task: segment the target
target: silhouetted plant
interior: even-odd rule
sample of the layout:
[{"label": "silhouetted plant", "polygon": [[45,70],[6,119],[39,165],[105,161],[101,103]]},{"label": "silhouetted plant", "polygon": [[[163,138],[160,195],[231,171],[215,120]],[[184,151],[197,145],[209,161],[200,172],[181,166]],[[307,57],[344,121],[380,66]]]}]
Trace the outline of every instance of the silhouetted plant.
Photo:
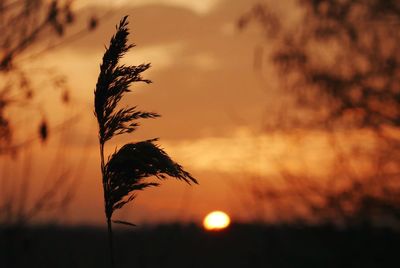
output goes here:
[{"label": "silhouetted plant", "polygon": [[[128,50],[134,46],[133,44],[127,45],[127,38],[129,34],[127,16],[125,16],[118,25],[116,34],[112,37],[109,46],[104,54],[94,95],[95,114],[99,127],[99,138],[102,178],[104,194],[105,213],[107,221],[111,262],[111,266],[114,267],[112,228],[111,220],[114,211],[121,208],[135,198],[135,191],[142,190],[151,186],[157,186],[159,183],[143,181],[152,175],[159,179],[163,179],[169,176],[182,180],[188,183],[198,183],[195,179],[178,164],[171,160],[169,156],[154,143],[156,139],[127,144],[109,156],[107,164],[104,159],[104,144],[113,137],[121,134],[133,132],[140,124],[136,120],[160,117],[157,113],[137,111],[136,106],[118,109],[117,105],[125,93],[130,92],[129,86],[135,82],[141,82],[150,83],[151,81],[142,78],[141,73],[149,68],[151,64],[142,64],[138,66],[132,66],[118,65],[119,61]],[[120,221],[113,221],[117,223],[135,225],[128,222]]]}]

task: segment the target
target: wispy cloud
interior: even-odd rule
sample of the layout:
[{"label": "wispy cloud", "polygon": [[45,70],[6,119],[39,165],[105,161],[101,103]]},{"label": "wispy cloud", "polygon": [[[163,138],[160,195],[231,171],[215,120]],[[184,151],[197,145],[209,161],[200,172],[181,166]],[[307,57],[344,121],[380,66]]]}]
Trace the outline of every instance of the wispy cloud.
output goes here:
[{"label": "wispy cloud", "polygon": [[[313,132],[303,133],[305,138],[299,143],[297,134],[283,133],[276,134],[270,133],[253,133],[247,128],[237,128],[234,132],[229,135],[216,137],[206,137],[195,140],[173,142],[165,145],[177,159],[184,160],[187,165],[197,170],[205,172],[214,172],[232,174],[255,174],[265,176],[276,174],[281,171],[282,167],[301,172],[309,172],[311,175],[326,172],[331,164],[333,155],[328,149],[327,136],[317,132]],[[312,169],[306,168],[309,166],[314,168]]]},{"label": "wispy cloud", "polygon": [[80,1],[78,7],[83,7],[89,5],[100,5],[112,7],[129,6],[141,6],[155,4],[159,4],[172,6],[186,8],[191,10],[199,14],[205,14],[209,12],[219,4],[222,0],[200,0],[202,1],[196,0],[138,0],[134,1],[126,0],[118,0],[114,1],[106,0],[87,0],[83,1]]}]

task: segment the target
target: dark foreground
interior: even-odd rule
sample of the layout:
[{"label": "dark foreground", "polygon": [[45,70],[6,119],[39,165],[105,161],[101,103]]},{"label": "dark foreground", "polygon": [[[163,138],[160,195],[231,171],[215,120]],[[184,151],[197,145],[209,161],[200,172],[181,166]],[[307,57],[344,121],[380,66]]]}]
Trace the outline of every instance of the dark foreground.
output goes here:
[{"label": "dark foreground", "polygon": [[[186,267],[212,268],[233,267],[341,267],[400,267],[400,234],[389,230],[365,228],[354,228],[350,230],[340,230],[330,227],[276,227],[256,225],[236,225],[222,232],[212,233],[204,231],[194,225],[165,225],[149,228],[118,230],[115,235],[117,267]],[[106,233],[103,229],[85,228],[38,227],[24,230],[0,229],[0,268],[23,267],[86,267],[108,267],[108,257]]]}]

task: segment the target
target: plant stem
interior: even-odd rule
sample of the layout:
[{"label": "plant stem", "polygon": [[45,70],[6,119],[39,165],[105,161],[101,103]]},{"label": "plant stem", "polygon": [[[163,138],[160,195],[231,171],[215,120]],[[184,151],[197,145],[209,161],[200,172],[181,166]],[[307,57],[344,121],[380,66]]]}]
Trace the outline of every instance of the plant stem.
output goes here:
[{"label": "plant stem", "polygon": [[102,176],[103,188],[104,196],[105,212],[107,220],[108,234],[108,238],[110,257],[110,262],[111,266],[109,267],[113,268],[115,267],[114,256],[113,238],[112,227],[111,217],[108,214],[108,201],[107,203],[108,197],[108,193],[109,191],[107,181],[105,176],[105,172],[104,151],[104,143],[100,141],[100,147],[101,167]]},{"label": "plant stem", "polygon": [[113,268],[115,267],[114,256],[113,239],[112,226],[111,218],[107,218],[108,234],[109,245],[110,255],[111,268]]}]

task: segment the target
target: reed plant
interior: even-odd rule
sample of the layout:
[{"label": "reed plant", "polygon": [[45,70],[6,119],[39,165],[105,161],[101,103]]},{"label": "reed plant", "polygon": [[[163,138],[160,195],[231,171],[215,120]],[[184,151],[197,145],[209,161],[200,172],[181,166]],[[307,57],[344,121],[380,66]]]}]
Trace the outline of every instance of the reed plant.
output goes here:
[{"label": "reed plant", "polygon": [[126,144],[112,154],[105,161],[104,149],[106,142],[115,136],[135,131],[139,125],[138,120],[143,119],[158,118],[158,113],[139,111],[136,106],[131,107],[119,108],[118,105],[124,94],[131,91],[130,86],[136,82],[152,83],[149,80],[142,78],[142,73],[150,68],[150,64],[143,64],[136,66],[119,65],[119,61],[135,44],[128,44],[128,37],[129,33],[127,16],[125,16],[116,27],[116,32],[104,54],[100,68],[100,72],[94,93],[94,112],[98,122],[99,130],[98,134],[100,153],[102,179],[104,194],[105,217],[107,221],[111,267],[115,267],[113,244],[112,222],[122,224],[135,225],[128,222],[116,220],[112,220],[113,213],[134,199],[137,191],[154,186],[158,186],[159,182],[148,181],[147,178],[152,177],[163,179],[171,177],[181,180],[189,184],[197,182],[195,178],[167,155],[156,143],[157,139],[153,139]]}]

